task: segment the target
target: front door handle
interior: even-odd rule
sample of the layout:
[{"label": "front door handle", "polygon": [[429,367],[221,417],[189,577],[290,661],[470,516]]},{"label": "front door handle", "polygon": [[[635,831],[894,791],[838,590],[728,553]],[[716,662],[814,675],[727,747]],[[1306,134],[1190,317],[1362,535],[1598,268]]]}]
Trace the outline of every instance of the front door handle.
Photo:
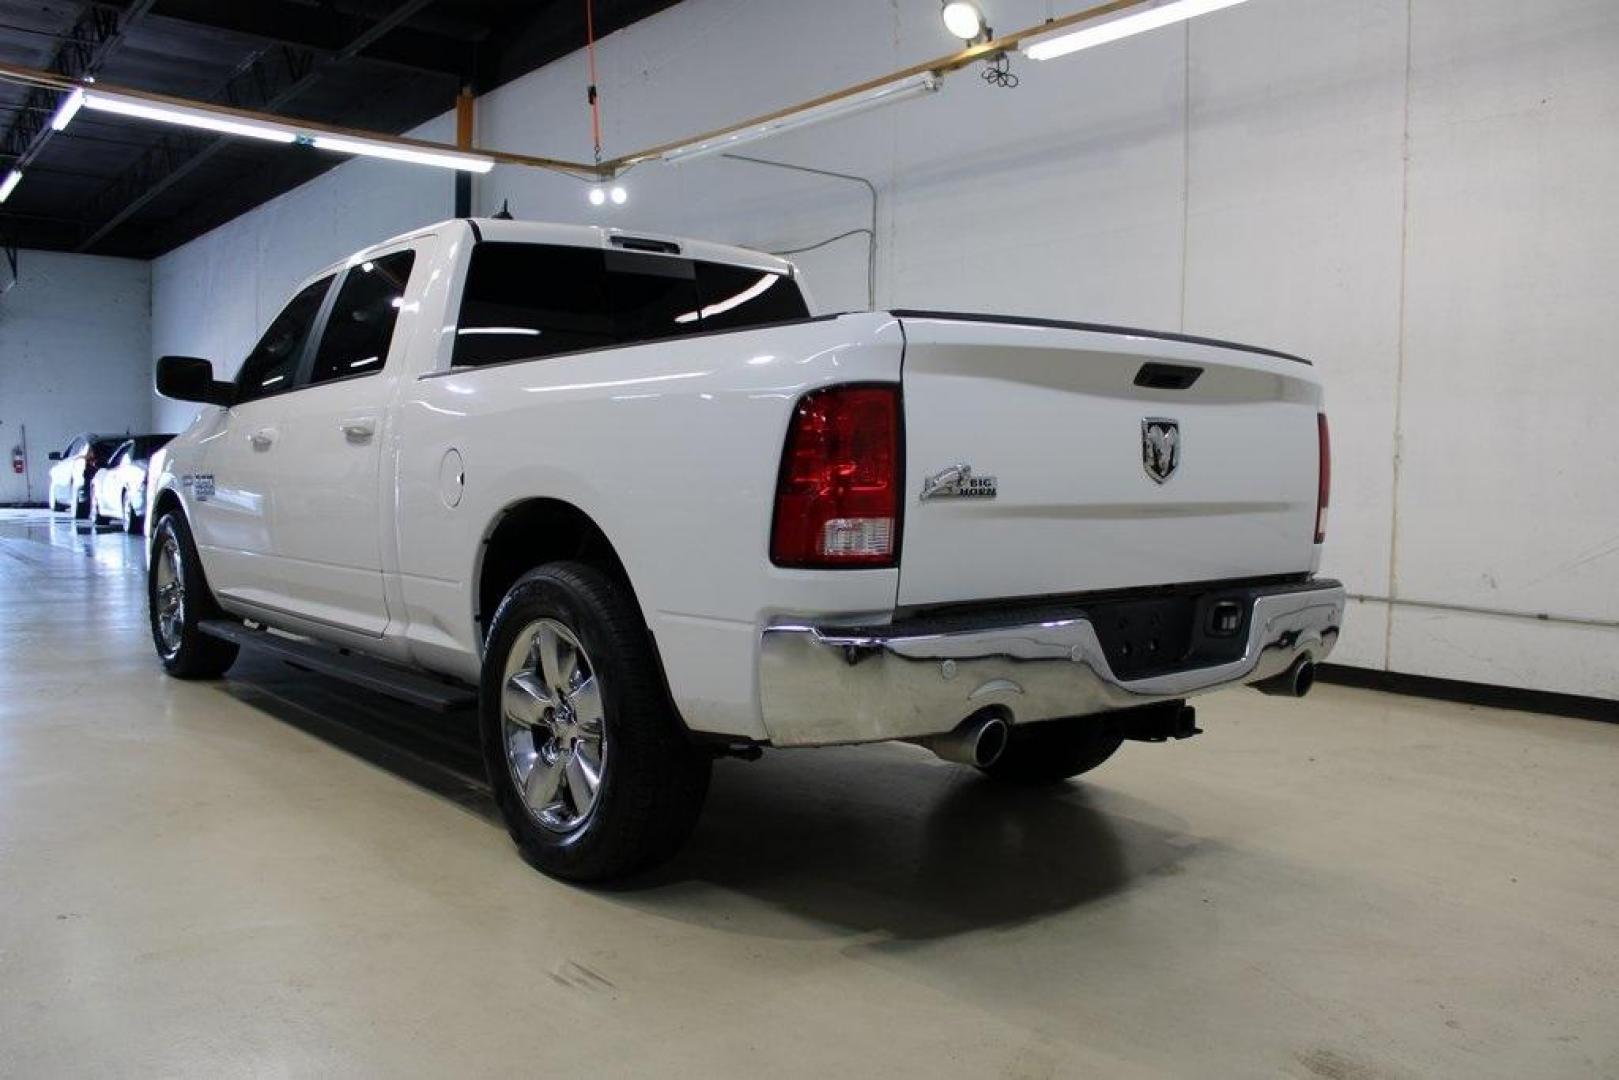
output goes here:
[{"label": "front door handle", "polygon": [[362,417],[345,419],[340,422],[341,429],[346,437],[355,441],[365,441],[374,436],[376,428],[376,422],[373,418]]},{"label": "front door handle", "polygon": [[276,429],[267,427],[258,430],[250,434],[249,441],[256,450],[267,450],[274,442],[276,435]]}]

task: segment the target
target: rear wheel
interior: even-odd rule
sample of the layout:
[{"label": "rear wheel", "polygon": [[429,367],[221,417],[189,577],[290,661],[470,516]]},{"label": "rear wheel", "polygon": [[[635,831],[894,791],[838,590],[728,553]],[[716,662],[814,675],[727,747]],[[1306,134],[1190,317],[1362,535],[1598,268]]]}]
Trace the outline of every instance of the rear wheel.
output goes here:
[{"label": "rear wheel", "polygon": [[1106,762],[1121,746],[1123,738],[1105,716],[1091,716],[1012,727],[1004,752],[988,766],[980,766],[981,771],[995,780],[1020,785],[1054,784],[1086,773]]},{"label": "rear wheel", "polygon": [[575,881],[601,880],[630,873],[668,857],[686,840],[698,819],[709,781],[711,758],[691,743],[666,697],[647,632],[627,587],[588,565],[564,562],[531,571],[510,590],[494,616],[485,652],[480,692],[480,726],[488,777],[509,831],[527,859],[547,874]]},{"label": "rear wheel", "polygon": [[232,665],[239,651],[238,646],[201,632],[200,623],[219,614],[207,585],[187,524],[182,515],[172,512],[164,515],[158,524],[148,578],[150,623],[154,644],[168,674],[185,679],[204,679],[219,677]]},{"label": "rear wheel", "polygon": [[86,520],[92,517],[92,508],[90,504],[88,490],[82,485],[74,485],[70,490],[70,509],[75,520]]},{"label": "rear wheel", "polygon": [[128,495],[124,494],[122,501],[122,524],[125,531],[132,535],[140,535],[143,531],[143,524],[139,515],[135,513],[129,501]]}]

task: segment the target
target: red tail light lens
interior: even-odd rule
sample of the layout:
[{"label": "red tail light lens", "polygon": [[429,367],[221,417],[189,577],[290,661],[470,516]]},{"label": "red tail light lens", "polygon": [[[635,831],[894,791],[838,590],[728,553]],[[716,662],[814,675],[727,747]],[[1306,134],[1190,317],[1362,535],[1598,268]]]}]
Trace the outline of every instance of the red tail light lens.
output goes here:
[{"label": "red tail light lens", "polygon": [[837,387],[811,393],[801,399],[792,417],[779,477],[771,542],[771,561],[779,566],[805,568],[888,567],[896,564],[899,543],[900,401],[896,386]]},{"label": "red tail light lens", "polygon": [[1318,414],[1319,458],[1318,501],[1314,542],[1319,545],[1325,541],[1327,517],[1331,485],[1331,460],[1329,431],[1327,417],[1323,414]]}]

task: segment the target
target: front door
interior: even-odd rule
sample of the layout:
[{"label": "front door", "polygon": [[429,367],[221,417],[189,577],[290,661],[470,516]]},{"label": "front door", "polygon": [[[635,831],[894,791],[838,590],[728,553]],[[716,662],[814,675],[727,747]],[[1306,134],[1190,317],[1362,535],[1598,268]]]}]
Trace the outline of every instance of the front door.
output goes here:
[{"label": "front door", "polygon": [[276,564],[273,528],[272,483],[286,456],[281,445],[283,422],[290,408],[301,362],[333,278],[328,276],[302,289],[275,318],[239,369],[235,404],[211,418],[211,428],[201,434],[198,470],[179,479],[188,490],[191,521],[210,586],[221,597],[279,609],[285,606],[285,576]]},{"label": "front door", "polygon": [[389,622],[383,581],[382,526],[384,511],[382,455],[387,401],[411,333],[412,319],[400,319],[416,254],[408,248],[372,257],[351,267],[344,275],[318,341],[305,362],[306,373],[278,424],[280,461],[271,483],[277,553],[287,575],[287,609],[303,618],[380,637]]}]

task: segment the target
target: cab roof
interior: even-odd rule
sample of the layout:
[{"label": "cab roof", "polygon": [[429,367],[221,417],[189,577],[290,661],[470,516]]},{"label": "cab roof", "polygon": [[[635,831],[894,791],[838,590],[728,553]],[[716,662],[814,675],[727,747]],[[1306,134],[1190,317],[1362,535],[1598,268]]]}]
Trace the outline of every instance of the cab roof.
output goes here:
[{"label": "cab roof", "polygon": [[796,267],[786,259],[750,249],[669,235],[596,226],[488,218],[468,218],[440,221],[375,244],[311,276],[311,281],[355,263],[375,252],[418,237],[443,231],[447,228],[470,228],[479,240],[486,241],[624,250],[728,264],[796,277]]}]

